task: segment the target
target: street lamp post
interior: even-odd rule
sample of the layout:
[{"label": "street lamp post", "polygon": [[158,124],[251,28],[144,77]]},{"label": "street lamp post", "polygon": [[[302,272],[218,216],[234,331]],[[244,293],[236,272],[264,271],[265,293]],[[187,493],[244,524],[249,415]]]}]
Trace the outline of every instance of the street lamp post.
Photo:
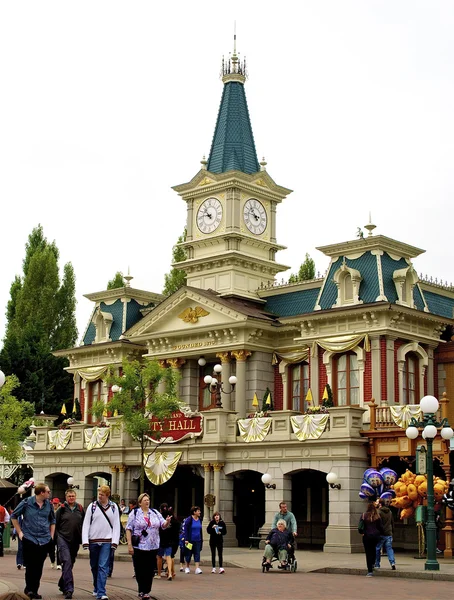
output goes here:
[{"label": "street lamp post", "polygon": [[[213,368],[213,376],[207,374],[204,378],[204,383],[208,386],[211,393],[215,395],[216,404],[216,408],[223,408],[222,403],[221,392],[225,394],[230,394],[234,392],[237,381],[236,376],[229,376],[229,383],[231,387],[230,391],[225,390],[220,379],[222,371],[222,364],[216,364]],[[205,367],[206,361],[202,356],[198,361],[199,366]]]},{"label": "street lamp post", "polygon": [[423,416],[421,422],[413,417],[410,422],[409,426],[406,430],[406,436],[410,439],[416,439],[419,435],[419,429],[423,429],[423,436],[427,443],[427,522],[426,529],[427,551],[427,558],[425,564],[425,570],[439,570],[439,564],[436,557],[436,529],[434,507],[433,459],[433,440],[436,436],[439,428],[441,429],[440,434],[442,438],[449,441],[453,437],[454,433],[453,429],[449,426],[448,419],[444,418],[440,423],[436,419],[436,413],[440,404],[434,396],[426,396],[420,400],[420,406]]}]

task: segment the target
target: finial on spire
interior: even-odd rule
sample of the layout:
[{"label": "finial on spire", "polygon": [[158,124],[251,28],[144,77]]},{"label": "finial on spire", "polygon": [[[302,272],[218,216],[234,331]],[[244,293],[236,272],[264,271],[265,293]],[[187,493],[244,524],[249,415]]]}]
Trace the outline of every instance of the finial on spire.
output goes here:
[{"label": "finial on spire", "polygon": [[202,166],[202,170],[207,170],[207,166],[208,162],[206,159],[205,155],[203,155],[203,157],[201,161],[200,162]]},{"label": "finial on spire", "polygon": [[247,77],[246,66],[246,60],[241,61],[237,52],[236,41],[236,21],[234,21],[234,35],[233,54],[226,60],[222,59],[222,65],[221,74],[223,82],[226,83],[230,81],[236,81],[242,83],[244,83]]},{"label": "finial on spire", "polygon": [[124,276],[125,283],[125,287],[131,287],[131,285],[130,283],[133,278],[134,277],[130,275],[130,268],[128,265],[128,275]]},{"label": "finial on spire", "polygon": [[263,157],[261,162],[259,163],[260,165],[260,170],[262,171],[266,171],[266,167],[267,163],[265,159],[265,157]]},{"label": "finial on spire", "polygon": [[373,224],[371,218],[371,212],[369,212],[369,222],[367,225],[363,226],[369,231],[368,236],[372,236],[372,233],[373,231],[376,227],[377,226]]}]

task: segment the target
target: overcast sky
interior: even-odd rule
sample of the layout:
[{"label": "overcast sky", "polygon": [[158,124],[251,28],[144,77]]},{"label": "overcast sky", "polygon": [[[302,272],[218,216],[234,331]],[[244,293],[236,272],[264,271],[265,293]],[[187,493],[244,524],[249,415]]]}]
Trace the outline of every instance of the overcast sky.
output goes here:
[{"label": "overcast sky", "polygon": [[370,210],[377,232],[427,250],[414,262],[416,270],[450,282],[454,280],[452,233],[454,178],[454,5],[453,1],[352,1],[340,0],[192,2],[114,1],[0,1],[0,336],[4,331],[6,306],[12,279],[21,272],[27,236],[41,222],[47,239],[56,241],[62,263],[73,262],[77,283],[77,324],[81,336],[89,319],[92,305],[82,294],[103,290],[117,270],[131,271],[133,287],[160,292],[171,261],[171,249],[186,224],[185,204],[170,187],[188,181],[199,171],[201,158],[209,152],[222,90],[219,74],[222,55],[232,50],[233,23],[236,18],[238,49],[247,59],[249,74],[246,91],[258,156],[267,158],[269,175],[279,184],[295,190],[278,209],[278,242],[289,247],[276,258],[296,271],[308,251],[322,273],[329,262],[315,247],[356,238],[357,228],[367,223]]}]

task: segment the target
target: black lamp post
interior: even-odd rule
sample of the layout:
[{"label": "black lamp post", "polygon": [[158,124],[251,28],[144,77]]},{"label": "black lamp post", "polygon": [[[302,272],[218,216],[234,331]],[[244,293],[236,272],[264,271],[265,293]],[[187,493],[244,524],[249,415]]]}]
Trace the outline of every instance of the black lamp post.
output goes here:
[{"label": "black lamp post", "polygon": [[441,428],[440,434],[442,438],[449,441],[453,437],[454,433],[446,418],[439,422],[436,419],[436,413],[440,404],[434,396],[426,396],[420,400],[420,407],[424,418],[420,421],[413,417],[410,422],[409,426],[406,430],[406,436],[410,439],[416,439],[419,435],[419,429],[423,429],[423,436],[427,443],[427,523],[426,528],[427,550],[427,558],[425,564],[425,570],[439,570],[440,567],[436,557],[436,527],[434,509],[433,459],[433,440],[436,436],[439,428]]},{"label": "black lamp post", "polygon": [[[213,375],[205,375],[204,380],[205,384],[209,387],[210,393],[215,394],[216,408],[223,408],[222,405],[221,392],[225,394],[230,394],[234,392],[237,381],[236,376],[229,376],[229,383],[231,387],[230,391],[225,390],[220,379],[222,371],[222,364],[216,364],[213,368]],[[206,363],[206,361],[202,356],[198,361],[199,366],[203,367]]]}]

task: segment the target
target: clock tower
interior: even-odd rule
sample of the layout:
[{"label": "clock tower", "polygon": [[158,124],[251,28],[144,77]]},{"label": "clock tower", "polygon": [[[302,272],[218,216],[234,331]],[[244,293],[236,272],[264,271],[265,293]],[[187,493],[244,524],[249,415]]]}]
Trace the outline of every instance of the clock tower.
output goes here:
[{"label": "clock tower", "polygon": [[267,172],[265,160],[258,162],[244,88],[247,76],[245,62],[238,58],[235,41],[232,57],[222,63],[222,77],[224,88],[209,158],[202,160],[202,168],[191,181],[173,188],[187,204],[187,240],[180,245],[186,250],[187,260],[171,265],[185,271],[187,275],[187,285],[204,289],[212,289],[224,296],[236,296],[258,300],[256,289],[273,282],[277,273],[289,269],[284,265],[277,263],[275,257],[277,251],[286,248],[276,243],[276,211],[278,204],[292,191],[276,184]]}]

